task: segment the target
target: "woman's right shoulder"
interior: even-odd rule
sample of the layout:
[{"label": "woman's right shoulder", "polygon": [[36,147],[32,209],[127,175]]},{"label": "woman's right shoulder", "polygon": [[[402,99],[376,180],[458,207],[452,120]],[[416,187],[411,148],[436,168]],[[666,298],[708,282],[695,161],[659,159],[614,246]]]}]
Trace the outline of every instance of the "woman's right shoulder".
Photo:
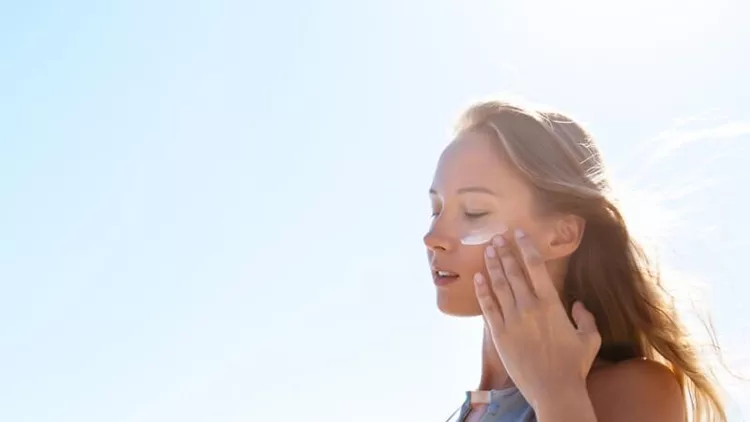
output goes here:
[{"label": "woman's right shoulder", "polygon": [[593,367],[587,380],[589,395],[598,415],[605,415],[602,420],[621,420],[613,415],[621,414],[628,415],[629,420],[662,420],[666,421],[677,420],[684,416],[685,406],[681,387],[677,378],[670,368],[658,362],[645,359],[630,359],[616,363],[601,363]]}]

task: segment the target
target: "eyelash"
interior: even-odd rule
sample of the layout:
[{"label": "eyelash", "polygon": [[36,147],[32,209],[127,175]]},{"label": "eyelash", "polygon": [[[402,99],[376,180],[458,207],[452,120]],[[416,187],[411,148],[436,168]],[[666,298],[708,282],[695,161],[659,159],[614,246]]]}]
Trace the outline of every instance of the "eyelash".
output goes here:
[{"label": "eyelash", "polygon": [[[486,216],[490,213],[488,212],[484,212],[474,213],[464,212],[465,217],[471,220],[476,220]],[[434,218],[438,216],[440,212],[432,212],[431,214],[431,218]]]}]

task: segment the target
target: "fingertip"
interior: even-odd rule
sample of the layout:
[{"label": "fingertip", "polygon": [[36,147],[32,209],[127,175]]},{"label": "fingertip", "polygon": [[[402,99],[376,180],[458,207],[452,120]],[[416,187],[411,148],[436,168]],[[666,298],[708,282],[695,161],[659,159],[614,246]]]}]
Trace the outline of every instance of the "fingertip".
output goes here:
[{"label": "fingertip", "polygon": [[573,308],[578,310],[579,312],[583,312],[589,314],[591,314],[590,313],[583,302],[579,300],[576,300],[573,305]]},{"label": "fingertip", "polygon": [[485,250],[486,256],[489,258],[495,258],[496,256],[496,252],[494,246],[490,245],[485,248]]},{"label": "fingertip", "polygon": [[574,318],[578,319],[580,317],[584,317],[589,313],[585,306],[582,302],[577,300],[573,304],[571,310],[571,312]]},{"label": "fingertip", "polygon": [[576,301],[573,305],[571,311],[572,316],[577,326],[580,330],[587,331],[596,331],[597,329],[594,315],[589,311],[581,301]]}]

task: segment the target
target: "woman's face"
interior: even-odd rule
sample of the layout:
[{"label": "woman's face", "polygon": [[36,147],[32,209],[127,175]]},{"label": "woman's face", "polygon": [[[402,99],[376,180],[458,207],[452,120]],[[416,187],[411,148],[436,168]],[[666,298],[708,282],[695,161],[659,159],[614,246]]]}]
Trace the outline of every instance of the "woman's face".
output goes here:
[{"label": "woman's face", "polygon": [[[437,303],[440,310],[447,314],[461,316],[473,316],[481,313],[474,291],[473,280],[474,273],[481,272],[487,276],[484,260],[485,244],[477,244],[475,235],[473,241],[469,238],[474,233],[499,232],[505,227],[511,230],[521,228],[533,238],[540,237],[545,229],[544,221],[534,211],[534,197],[532,188],[511,164],[506,162],[492,138],[479,132],[465,132],[457,137],[443,152],[438,163],[430,191],[433,215],[430,227],[424,239],[437,291]],[[440,276],[443,272],[450,273],[447,277]]]}]

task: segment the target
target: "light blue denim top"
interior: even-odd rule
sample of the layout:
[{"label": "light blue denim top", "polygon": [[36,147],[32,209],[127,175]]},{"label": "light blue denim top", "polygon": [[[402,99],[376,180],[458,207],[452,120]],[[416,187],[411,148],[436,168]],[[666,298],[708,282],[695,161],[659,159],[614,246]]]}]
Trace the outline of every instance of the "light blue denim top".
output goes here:
[{"label": "light blue denim top", "polygon": [[[490,391],[490,400],[485,413],[482,417],[479,422],[536,422],[534,411],[517,388],[511,387],[506,389]],[[462,406],[449,418],[447,422],[464,422],[471,408],[471,392],[466,392],[466,398]]]}]

